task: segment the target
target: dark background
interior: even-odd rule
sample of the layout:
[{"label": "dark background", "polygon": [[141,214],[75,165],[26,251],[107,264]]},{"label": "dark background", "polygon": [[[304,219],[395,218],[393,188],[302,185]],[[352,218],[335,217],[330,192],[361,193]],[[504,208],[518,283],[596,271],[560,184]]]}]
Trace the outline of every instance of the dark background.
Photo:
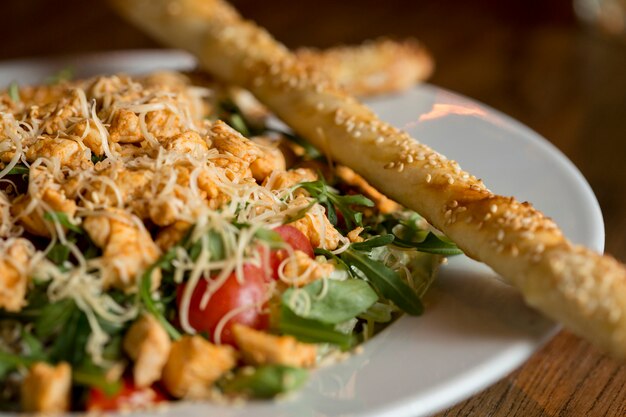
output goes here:
[{"label": "dark background", "polygon": [[[246,17],[254,19],[290,47],[305,46],[325,47],[341,43],[354,43],[384,35],[398,37],[414,36],[432,51],[437,67],[431,83],[477,99],[519,120],[550,140],[575,163],[592,186],[604,213],[606,228],[606,251],[626,262],[626,38],[612,37],[579,23],[568,0],[487,0],[483,1],[449,0],[408,1],[396,0],[331,0],[273,1],[235,0],[235,4]],[[626,369],[568,332],[562,332],[520,369],[484,392],[446,412],[446,416],[626,416]],[[0,4],[0,59],[118,49],[155,48],[160,46],[114,15],[103,1],[3,0]]]}]

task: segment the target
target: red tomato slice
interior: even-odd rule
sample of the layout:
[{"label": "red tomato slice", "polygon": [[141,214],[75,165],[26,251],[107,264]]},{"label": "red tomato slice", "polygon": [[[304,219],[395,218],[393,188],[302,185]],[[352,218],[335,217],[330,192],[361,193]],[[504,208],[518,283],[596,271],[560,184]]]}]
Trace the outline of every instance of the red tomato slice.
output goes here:
[{"label": "red tomato slice", "polygon": [[[295,250],[299,250],[305,253],[312,258],[314,257],[314,252],[311,244],[306,235],[294,227],[287,225],[283,225],[274,229],[274,231],[281,235],[282,239]],[[281,249],[272,251],[271,250],[269,257],[269,268],[272,279],[278,279],[278,269],[280,264],[288,255],[287,250]]]},{"label": "red tomato slice", "polygon": [[295,250],[299,250],[304,252],[311,257],[315,255],[311,244],[309,240],[306,235],[296,228],[292,226],[288,225],[283,225],[275,228],[274,231],[281,235],[284,241],[288,244]]},{"label": "red tomato slice", "polygon": [[141,388],[136,387],[133,383],[130,378],[122,378],[122,388],[116,393],[110,396],[100,389],[95,387],[90,389],[87,397],[86,408],[87,411],[107,411],[144,409],[158,403],[167,401],[166,395],[159,389],[156,386]]},{"label": "red tomato slice", "polygon": [[[207,283],[204,279],[200,280],[192,294],[188,316],[190,325],[200,333],[205,332],[213,340],[216,327],[225,315],[235,309],[245,306],[250,306],[230,319],[223,328],[220,337],[221,343],[236,345],[231,330],[232,324],[239,323],[260,330],[266,329],[270,326],[267,314],[261,314],[255,306],[265,301],[266,295],[266,279],[262,268],[249,265],[243,265],[244,282],[240,284],[233,272],[216,292],[212,295],[204,309],[200,309],[200,304],[207,287]],[[179,310],[186,283],[178,286],[177,297],[177,302]]]}]

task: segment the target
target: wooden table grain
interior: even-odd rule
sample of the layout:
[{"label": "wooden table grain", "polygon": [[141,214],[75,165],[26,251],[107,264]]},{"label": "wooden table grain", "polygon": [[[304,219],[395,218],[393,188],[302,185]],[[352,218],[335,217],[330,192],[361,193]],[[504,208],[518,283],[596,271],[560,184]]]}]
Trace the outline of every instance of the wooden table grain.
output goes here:
[{"label": "wooden table grain", "polygon": [[[432,83],[472,97],[506,113],[526,124],[551,141],[577,165],[591,185],[601,205],[606,225],[606,251],[626,262],[626,41],[605,36],[577,22],[570,2],[562,0],[489,0],[485,1],[441,0],[406,1],[398,0],[330,0],[274,1],[234,0],[243,14],[258,21],[289,46],[328,46],[340,43],[352,43],[380,36],[415,36],[429,46],[438,65]],[[523,366],[484,391],[443,412],[437,416],[626,416],[626,368],[569,332],[562,331]],[[154,48],[159,46],[113,14],[102,1],[1,1],[0,59],[117,49]]]}]

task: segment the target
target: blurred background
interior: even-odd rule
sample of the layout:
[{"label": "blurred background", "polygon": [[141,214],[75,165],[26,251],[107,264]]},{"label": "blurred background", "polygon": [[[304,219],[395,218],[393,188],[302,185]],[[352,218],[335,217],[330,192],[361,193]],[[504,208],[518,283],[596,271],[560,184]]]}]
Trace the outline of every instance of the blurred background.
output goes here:
[{"label": "blurred background", "polygon": [[[414,37],[423,42],[435,57],[436,70],[429,82],[479,100],[521,121],[551,141],[575,163],[592,186],[604,213],[606,228],[606,251],[626,262],[626,30],[624,26],[626,5],[624,0],[574,0],[582,20],[577,16],[572,0],[421,0],[334,0],[271,1],[233,0],[243,15],[256,21],[290,47],[307,46],[326,47],[342,43],[356,43],[381,36]],[[626,368],[596,351],[593,347],[567,332],[562,332],[523,367],[482,393],[441,414],[447,416],[626,416]],[[102,0],[85,1],[5,0],[0,3],[0,40],[0,60],[120,49],[159,48],[157,44],[115,15]],[[600,16],[600,24],[590,23],[596,15]]]}]

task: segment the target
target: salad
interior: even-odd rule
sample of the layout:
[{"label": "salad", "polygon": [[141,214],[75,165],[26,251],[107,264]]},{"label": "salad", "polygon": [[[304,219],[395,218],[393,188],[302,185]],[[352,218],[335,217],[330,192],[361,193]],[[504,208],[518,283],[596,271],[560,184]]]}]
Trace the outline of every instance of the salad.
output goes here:
[{"label": "salad", "polygon": [[383,196],[349,168],[337,165],[299,137],[274,126],[267,111],[246,91],[214,83],[198,74],[159,72],[135,78],[120,74],[70,82],[65,73],[40,86],[10,86],[0,96],[0,411],[57,412],[72,410],[130,410],[178,399],[222,400],[245,398],[270,398],[295,390],[305,383],[310,369],[343,357],[403,313],[418,315],[423,312],[422,298],[434,279],[436,268],[446,256],[460,253],[456,246],[432,228],[421,217]]}]

